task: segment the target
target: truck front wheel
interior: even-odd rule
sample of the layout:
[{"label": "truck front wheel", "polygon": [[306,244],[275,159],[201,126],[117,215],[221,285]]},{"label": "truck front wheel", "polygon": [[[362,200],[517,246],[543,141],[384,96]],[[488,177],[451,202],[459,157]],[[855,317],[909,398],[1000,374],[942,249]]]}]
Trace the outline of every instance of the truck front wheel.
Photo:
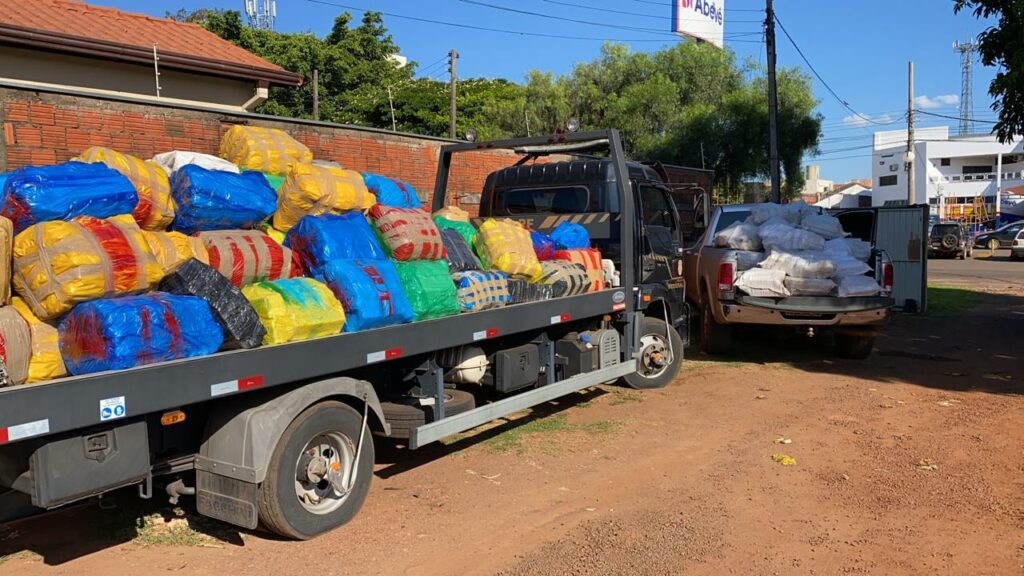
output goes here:
[{"label": "truck front wheel", "polygon": [[707,354],[723,354],[727,353],[731,350],[732,342],[732,326],[727,324],[721,324],[716,321],[707,297],[705,294],[704,303],[701,313],[701,350]]},{"label": "truck front wheel", "polygon": [[349,522],[363,505],[371,483],[374,458],[373,440],[369,430],[361,431],[362,417],[354,408],[340,402],[329,401],[314,405],[298,416],[283,433],[276,446],[264,481],[259,487],[259,515],[264,527],[288,539],[307,540]]},{"label": "truck front wheel", "polygon": [[848,359],[865,359],[870,356],[874,346],[876,336],[870,335],[842,334],[835,334],[835,348],[837,356]]},{"label": "truck front wheel", "polygon": [[644,317],[642,327],[640,355],[638,361],[637,371],[622,378],[628,386],[635,389],[651,389],[664,387],[674,380],[680,369],[683,361],[683,342],[674,328],[655,318]]}]

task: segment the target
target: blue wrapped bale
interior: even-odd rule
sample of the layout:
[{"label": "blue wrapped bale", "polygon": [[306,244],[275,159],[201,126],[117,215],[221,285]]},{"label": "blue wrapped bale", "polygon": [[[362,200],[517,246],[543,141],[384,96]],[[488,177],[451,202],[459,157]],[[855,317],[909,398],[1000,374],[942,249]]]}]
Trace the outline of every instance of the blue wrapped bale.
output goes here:
[{"label": "blue wrapped bale", "polygon": [[342,259],[381,260],[387,259],[385,253],[366,218],[360,212],[349,212],[344,214],[327,214],[303,217],[288,233],[285,240],[285,246],[291,249],[302,264],[303,269],[314,277],[329,261]]},{"label": "blue wrapped bale", "polygon": [[59,220],[69,220],[77,216],[86,215],[101,218],[132,213],[138,203],[138,195],[134,186],[125,176],[101,163],[66,162],[58,165],[38,167],[26,166],[9,173],[3,185],[3,204],[0,208],[0,214],[12,220],[16,233],[40,222]]},{"label": "blue wrapped bale", "polygon": [[201,298],[190,296],[178,296],[157,292],[147,295],[89,301],[78,305],[58,325],[60,350],[69,373],[77,375],[110,370],[126,369],[141,365],[212,354],[222,346],[223,333],[208,304]]},{"label": "blue wrapped bale", "polygon": [[549,235],[554,242],[556,250],[587,249],[591,247],[589,233],[582,225],[563,220]]},{"label": "blue wrapped bale", "polygon": [[363,173],[362,177],[366,186],[376,197],[378,203],[388,206],[403,208],[420,208],[422,205],[413,186],[401,180],[370,173]]},{"label": "blue wrapped bale", "polygon": [[410,322],[414,320],[414,313],[393,263],[388,260],[335,260],[330,262],[323,268],[321,279],[334,293],[345,309],[346,315],[345,332],[352,332]]},{"label": "blue wrapped bale", "polygon": [[177,209],[173,226],[175,230],[188,234],[192,234],[200,231],[250,229],[258,228],[276,210],[277,196],[262,173],[254,172],[235,173],[206,169],[194,164],[188,164],[174,173],[171,183],[172,193]]},{"label": "blue wrapped bale", "polygon": [[552,259],[555,251],[555,244],[551,237],[541,232],[534,230],[530,230],[530,235],[534,250],[539,260],[543,261]]},{"label": "blue wrapped bale", "polygon": [[509,291],[508,276],[502,272],[493,271],[489,272],[472,271],[453,273],[452,278],[456,285],[458,302],[463,311],[476,311],[502,307],[510,303],[511,298]]}]

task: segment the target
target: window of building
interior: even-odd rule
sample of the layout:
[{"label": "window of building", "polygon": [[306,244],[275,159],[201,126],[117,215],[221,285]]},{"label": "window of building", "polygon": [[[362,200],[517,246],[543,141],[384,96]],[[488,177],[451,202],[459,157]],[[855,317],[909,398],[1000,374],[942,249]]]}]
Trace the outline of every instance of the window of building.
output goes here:
[{"label": "window of building", "polygon": [[950,159],[948,158],[942,158],[940,161],[940,165],[943,166],[950,166]]},{"label": "window of building", "polygon": [[977,165],[973,166],[962,166],[962,174],[987,174],[993,172],[993,167],[990,165]]},{"label": "window of building", "polygon": [[892,186],[897,185],[898,181],[898,175],[888,175],[887,176],[883,176],[879,178],[879,186]]}]

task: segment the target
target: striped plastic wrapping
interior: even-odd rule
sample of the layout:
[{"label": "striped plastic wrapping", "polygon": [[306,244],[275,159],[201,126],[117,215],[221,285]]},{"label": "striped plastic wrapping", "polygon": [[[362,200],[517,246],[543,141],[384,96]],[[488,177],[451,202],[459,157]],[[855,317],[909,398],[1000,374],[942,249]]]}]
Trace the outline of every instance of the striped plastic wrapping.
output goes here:
[{"label": "striped plastic wrapping", "polygon": [[501,272],[466,271],[453,274],[452,278],[456,285],[458,304],[463,311],[476,311],[502,307],[510,302],[508,276]]},{"label": "striped plastic wrapping", "polygon": [[529,230],[513,220],[507,219],[488,219],[479,228],[475,243],[476,252],[485,267],[504,272],[510,276],[532,280],[540,277],[542,269],[534,249]]},{"label": "striped plastic wrapping", "polygon": [[419,260],[406,262],[402,261],[394,263],[407,298],[411,304],[416,320],[425,320],[458,314],[460,309],[455,286],[449,274],[446,262],[438,261]]},{"label": "striped plastic wrapping", "polygon": [[10,173],[4,183],[3,198],[0,214],[12,220],[16,232],[20,232],[36,223],[59,220],[69,220],[77,216],[85,215],[102,218],[131,213],[138,204],[138,195],[132,183],[119,172],[99,163],[68,162],[50,166],[25,166]]},{"label": "striped plastic wrapping", "polygon": [[480,270],[480,263],[463,237],[459,232],[453,229],[444,229],[440,231],[445,248],[446,254],[446,259],[449,265],[450,272],[457,272],[475,270]]},{"label": "striped plastic wrapping", "polygon": [[541,261],[543,273],[536,283],[550,286],[552,290],[552,297],[572,296],[581,294],[586,292],[593,282],[587,272],[582,265],[560,260]]},{"label": "striped plastic wrapping", "polygon": [[259,282],[243,287],[242,292],[252,305],[267,331],[263,344],[275,344],[303,340],[336,334],[342,330],[346,320],[343,306],[325,284],[310,278],[294,278],[269,282]]},{"label": "striped plastic wrapping", "polygon": [[222,137],[219,150],[219,156],[242,168],[285,176],[290,165],[297,163],[311,164],[313,156],[309,149],[282,130],[253,126],[233,125]]},{"label": "striped plastic wrapping", "polygon": [[345,332],[352,332],[410,322],[414,320],[414,314],[394,265],[390,260],[358,260],[346,259],[330,261],[321,271],[321,279],[332,290],[344,307],[346,314]]},{"label": "striped plastic wrapping", "polygon": [[13,306],[2,306],[0,310],[0,358],[6,368],[7,377],[6,381],[0,380],[0,387],[4,386],[19,385],[25,383],[29,373],[31,343],[30,328],[23,318]]},{"label": "striped plastic wrapping", "polygon": [[284,245],[292,250],[298,257],[304,270],[312,276],[317,276],[318,271],[332,260],[345,259],[382,260],[387,258],[385,252],[364,215],[358,212],[349,212],[341,215],[329,214],[305,217],[288,232]]},{"label": "striped plastic wrapping", "polygon": [[203,299],[191,296],[179,296],[156,292],[145,295],[91,301],[77,305],[59,324],[60,350],[68,371],[75,375],[111,370],[121,370],[143,365],[212,354],[222,346],[223,334],[208,305]]},{"label": "striped plastic wrapping", "polygon": [[518,304],[548,300],[553,297],[553,291],[551,285],[535,284],[523,279],[513,278],[509,278],[508,283],[510,298],[509,304]]},{"label": "striped plastic wrapping", "polygon": [[554,255],[554,259],[559,260],[567,261],[582,265],[591,281],[587,291],[592,292],[605,289],[605,277],[601,261],[602,259],[600,251],[593,248],[588,249],[557,250]]},{"label": "striped plastic wrapping", "polygon": [[201,239],[194,236],[188,236],[179,232],[143,231],[144,236],[151,251],[159,264],[165,275],[172,272],[185,261],[194,258],[204,263],[208,263],[209,259],[207,250]]},{"label": "striped plastic wrapping", "polygon": [[388,206],[378,203],[371,208],[369,213],[382,244],[392,259],[399,261],[424,260],[440,260],[446,257],[445,247],[439,231],[428,212],[418,209],[407,209]]},{"label": "striped plastic wrapping", "polygon": [[174,218],[175,213],[168,175],[162,166],[151,160],[145,160],[104,147],[90,147],[83,151],[78,160],[85,162],[100,162],[122,174],[133,184],[138,196],[138,202],[131,214],[143,230],[163,230],[170,226]]},{"label": "striped plastic wrapping", "polygon": [[12,253],[14,260],[12,283],[16,292],[23,297],[35,314],[43,320],[51,320],[69,311],[76,304],[94,299],[128,295],[149,290],[161,279],[163,272],[151,251],[142,231],[130,214],[124,214],[104,220],[87,216],[79,216],[70,221],[55,221],[36,224],[15,236]]},{"label": "striped plastic wrapping", "polygon": [[293,164],[290,168],[286,179],[278,194],[277,210],[273,217],[273,224],[276,229],[287,232],[304,216],[368,209],[375,203],[374,195],[368,190],[359,172],[334,167],[308,164]]},{"label": "striped plastic wrapping", "polygon": [[286,233],[273,227],[270,223],[265,223],[260,226],[259,230],[270,236],[273,240],[279,244],[284,245],[286,238]]},{"label": "striped plastic wrapping", "polygon": [[201,232],[198,236],[207,251],[209,265],[229,279],[234,286],[241,287],[254,282],[286,279],[292,276],[293,259],[291,250],[282,246],[262,232],[254,230],[224,230]]},{"label": "striped plastic wrapping", "polygon": [[[13,224],[10,219],[0,216],[0,306],[6,303],[11,299],[12,259],[13,240],[14,236]],[[2,183],[0,183],[0,190],[2,190]]]},{"label": "striped plastic wrapping", "polygon": [[67,372],[59,347],[58,331],[56,327],[39,319],[31,310],[25,301],[18,297],[13,297],[10,305],[18,312],[28,325],[31,341],[31,355],[28,366],[28,376],[26,382],[30,384],[46,381],[65,376]]},{"label": "striped plastic wrapping", "polygon": [[170,183],[177,210],[173,226],[174,230],[189,234],[209,230],[256,229],[273,214],[276,208],[277,194],[270,186],[262,174],[251,172],[237,174],[221,171],[208,170],[194,164],[189,164],[176,171]]},{"label": "striped plastic wrapping", "polygon": [[366,186],[376,198],[376,202],[389,206],[403,208],[421,208],[422,204],[418,197],[415,189],[408,183],[402,180],[365,172],[362,177]]},{"label": "striped plastic wrapping", "polygon": [[457,231],[465,240],[470,247],[473,247],[477,234],[476,228],[469,221],[464,221],[452,220],[436,214],[432,218],[439,230],[447,230],[449,229]]}]

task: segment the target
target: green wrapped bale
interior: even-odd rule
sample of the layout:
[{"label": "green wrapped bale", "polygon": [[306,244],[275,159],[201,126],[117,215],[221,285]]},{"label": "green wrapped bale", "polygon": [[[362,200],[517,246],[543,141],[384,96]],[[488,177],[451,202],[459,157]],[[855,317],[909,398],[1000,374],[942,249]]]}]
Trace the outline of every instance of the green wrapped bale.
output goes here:
[{"label": "green wrapped bale", "polygon": [[416,261],[398,261],[394,262],[396,268],[407,298],[411,305],[417,321],[443,317],[458,314],[460,309],[455,285],[449,274],[448,263],[443,260],[430,261],[418,260]]},{"label": "green wrapped bale", "polygon": [[462,236],[470,247],[474,246],[474,240],[477,234],[476,228],[471,223],[459,221],[451,220],[444,217],[436,215],[432,217],[435,224],[440,230],[455,230]]}]

